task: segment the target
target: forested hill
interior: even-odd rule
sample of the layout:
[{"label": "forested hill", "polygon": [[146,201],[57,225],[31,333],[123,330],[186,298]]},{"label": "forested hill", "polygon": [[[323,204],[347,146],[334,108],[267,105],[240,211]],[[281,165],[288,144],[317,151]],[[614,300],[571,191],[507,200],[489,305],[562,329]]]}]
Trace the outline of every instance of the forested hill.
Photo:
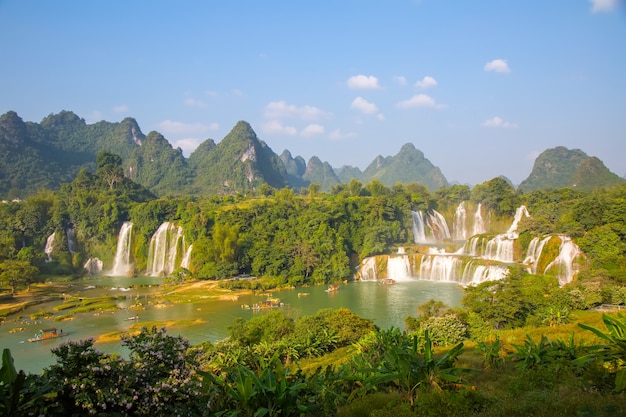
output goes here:
[{"label": "forested hill", "polygon": [[544,189],[572,188],[587,191],[599,188],[609,187],[621,183],[625,180],[613,173],[598,158],[589,156],[580,149],[570,150],[564,147],[556,147],[545,151],[539,155],[535,161],[532,171],[528,178],[520,184],[519,189],[526,192]]},{"label": "forested hill", "polygon": [[180,148],[174,149],[165,137],[156,131],[144,136],[135,119],[127,118],[118,123],[103,121],[91,124],[68,110],[44,118],[41,123],[25,122],[15,112],[10,111],[0,117],[0,197],[7,199],[27,197],[42,189],[57,190],[62,183],[71,181],[83,167],[94,172],[97,152],[106,151],[121,156],[125,175],[158,195],[207,194],[230,194],[257,189],[262,183],[278,189],[287,186],[298,189],[316,183],[325,191],[340,183],[349,183],[352,178],[366,183],[375,179],[390,187],[397,183],[420,183],[433,190],[448,184],[440,169],[431,164],[418,149],[407,143],[396,156],[377,157],[363,173],[357,168],[343,167],[341,178],[330,164],[313,155],[307,163],[300,155],[294,158],[287,149],[279,157],[264,141],[260,140],[248,122],[241,121],[217,144],[211,139],[206,140],[186,159]]},{"label": "forested hill", "polygon": [[[264,184],[278,189],[287,186],[298,189],[317,183],[323,191],[356,180],[364,184],[376,180],[389,187],[399,183],[420,183],[432,191],[449,185],[443,173],[410,143],[405,144],[395,156],[377,156],[363,172],[358,168],[347,166],[337,169],[313,155],[307,163],[300,155],[295,157],[286,149],[279,157],[264,141],[260,140],[248,122],[240,121],[217,145],[213,139],[207,139],[186,159],[180,148],[174,149],[166,138],[158,132],[150,132],[146,137],[134,119],[128,117],[120,122],[101,121],[90,125],[69,110],[50,115],[38,123],[24,121],[12,110],[0,117],[0,199],[24,198],[43,189],[57,190],[62,183],[71,181],[83,167],[94,173],[96,156],[102,150],[121,156],[125,175],[160,196],[191,194],[196,195],[246,193]],[[622,181],[618,176],[610,172],[599,159],[587,156],[584,152],[560,147],[546,151],[538,157],[532,172],[520,187],[523,192],[546,188],[575,187],[585,190],[613,185]]]}]

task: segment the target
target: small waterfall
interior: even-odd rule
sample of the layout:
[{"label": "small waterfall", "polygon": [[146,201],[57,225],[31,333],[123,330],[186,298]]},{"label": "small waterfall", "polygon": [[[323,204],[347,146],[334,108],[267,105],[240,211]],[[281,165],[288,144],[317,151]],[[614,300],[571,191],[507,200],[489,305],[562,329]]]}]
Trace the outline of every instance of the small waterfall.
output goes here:
[{"label": "small waterfall", "polygon": [[436,241],[440,241],[444,239],[450,239],[451,235],[446,221],[443,215],[435,210],[431,210],[428,214],[427,218],[428,220],[427,222],[432,231],[434,237]]},{"label": "small waterfall", "polygon": [[133,271],[133,266],[131,262],[131,250],[132,228],[133,224],[130,222],[124,222],[119,232],[117,246],[113,268],[110,275],[117,276],[129,276]]},{"label": "small waterfall", "polygon": [[68,227],[66,230],[66,235],[68,248],[69,252],[73,254],[77,252],[78,250],[78,246],[76,238],[75,231],[73,227]]},{"label": "small waterfall", "polygon": [[176,268],[175,264],[178,254],[179,242],[183,236],[183,231],[182,227],[178,227],[171,223],[166,222],[161,224],[152,237],[150,243],[146,274],[152,276],[168,275]]},{"label": "small waterfall", "polygon": [[467,239],[466,220],[466,213],[464,201],[458,205],[458,206],[455,212],[453,227],[453,232],[454,240],[460,241]]},{"label": "small waterfall", "polygon": [[419,273],[420,279],[433,281],[452,282],[458,281],[458,267],[462,264],[462,260],[458,256],[435,255],[426,255],[421,261]]},{"label": "small waterfall", "polygon": [[193,244],[190,244],[185,253],[182,259],[181,263],[181,267],[187,269],[189,269]]},{"label": "small waterfall", "polygon": [[477,285],[483,282],[489,281],[500,280],[507,276],[509,271],[507,267],[499,265],[485,265],[477,263],[475,260],[471,260],[464,268],[461,281],[463,286],[473,285]]},{"label": "small waterfall", "polygon": [[489,260],[495,260],[501,262],[510,263],[514,262],[514,239],[507,238],[507,235],[495,235],[497,236],[488,241],[486,247],[484,255],[482,257]]},{"label": "small waterfall", "polygon": [[474,221],[473,230],[472,234],[473,236],[486,233],[486,229],[484,221],[482,216],[481,211],[482,204],[480,202],[474,215]]},{"label": "small waterfall", "polygon": [[526,207],[523,205],[517,208],[514,219],[506,234],[509,239],[515,239],[518,237],[517,228],[519,223],[523,217],[531,217]]},{"label": "small waterfall", "polygon": [[[412,211],[414,240],[415,243],[434,243],[446,239],[450,239],[451,235],[445,217],[435,210],[429,210],[424,214],[421,212]],[[426,225],[430,233],[427,236],[427,232]]]},{"label": "small waterfall", "polygon": [[89,258],[86,262],[83,267],[89,275],[95,275],[101,272],[102,272],[103,264],[101,260],[97,258]]},{"label": "small waterfall", "polygon": [[426,238],[425,230],[425,226],[422,213],[421,212],[412,211],[413,227],[414,241],[417,245],[417,243],[426,243],[428,242]]},{"label": "small waterfall", "polygon": [[537,272],[539,261],[541,254],[545,245],[551,238],[551,236],[548,236],[542,239],[538,237],[534,237],[531,241],[528,248],[526,257],[523,263],[528,265],[527,271],[532,274],[536,274]]},{"label": "small waterfall", "polygon": [[393,279],[397,281],[407,281],[411,280],[411,267],[410,262],[408,256],[404,255],[405,256],[392,256],[388,257],[387,270],[387,277]]},{"label": "small waterfall", "polygon": [[376,257],[367,257],[361,262],[361,266],[359,270],[360,281],[377,281],[376,262]]},{"label": "small waterfall", "polygon": [[52,234],[48,236],[46,242],[44,250],[44,252],[47,256],[47,260],[45,261],[49,262],[53,260],[51,256],[54,249],[56,237],[55,239],[55,233],[53,232]]},{"label": "small waterfall", "polygon": [[556,259],[547,266],[544,273],[546,274],[550,271],[556,268],[556,273],[555,275],[558,279],[561,286],[571,282],[575,273],[579,272],[574,269],[574,260],[582,253],[577,245],[573,242],[569,236],[560,235],[561,243],[559,253]]}]

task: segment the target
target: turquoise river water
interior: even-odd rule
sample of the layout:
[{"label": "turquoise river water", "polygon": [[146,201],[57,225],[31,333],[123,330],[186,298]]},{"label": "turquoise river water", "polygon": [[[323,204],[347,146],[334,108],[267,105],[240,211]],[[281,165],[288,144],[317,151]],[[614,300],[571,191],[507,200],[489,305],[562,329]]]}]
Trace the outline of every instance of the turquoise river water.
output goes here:
[{"label": "turquoise river water", "polygon": [[[161,278],[141,277],[135,278],[97,277],[85,280],[80,292],[84,297],[93,297],[106,294],[127,296],[117,302],[120,310],[110,312],[77,314],[72,321],[57,321],[53,318],[35,321],[28,319],[30,314],[44,309],[50,311],[59,301],[34,307],[21,313],[22,319],[10,319],[0,327],[0,348],[10,348],[17,368],[32,373],[38,373],[44,368],[54,363],[55,359],[50,349],[69,340],[81,340],[112,332],[129,330],[134,321],[128,319],[135,315],[135,311],[126,310],[138,296],[140,300],[156,290],[156,285],[162,282]],[[381,328],[404,327],[404,318],[409,315],[417,315],[417,306],[431,299],[439,300],[450,306],[459,306],[464,291],[456,284],[415,280],[399,281],[394,285],[383,285],[376,282],[356,282],[340,285],[339,291],[327,292],[324,286],[284,290],[271,294],[284,303],[283,310],[291,317],[313,314],[320,309],[345,307],[362,317],[370,319]],[[151,305],[138,312],[140,321],[198,320],[198,324],[173,328],[167,333],[185,337],[193,344],[225,338],[228,333],[227,328],[237,316],[247,319],[260,312],[242,308],[242,305],[252,305],[267,298],[267,295],[242,295],[236,300],[212,300],[174,304],[161,308]],[[51,327],[61,329],[69,336],[33,343],[26,342],[39,330]],[[119,342],[95,343],[98,350],[109,353],[118,352],[124,353]],[[298,293],[308,293],[304,297]]]}]

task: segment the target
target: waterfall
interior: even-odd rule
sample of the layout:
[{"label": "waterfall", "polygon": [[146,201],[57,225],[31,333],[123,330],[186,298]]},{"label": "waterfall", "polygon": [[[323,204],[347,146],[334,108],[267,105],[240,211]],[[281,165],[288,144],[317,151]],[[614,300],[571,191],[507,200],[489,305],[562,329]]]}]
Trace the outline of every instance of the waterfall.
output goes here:
[{"label": "waterfall", "polygon": [[52,234],[48,236],[46,242],[44,250],[44,252],[47,256],[47,260],[45,261],[49,262],[53,260],[51,256],[54,249],[55,243],[55,233],[53,232]]},{"label": "waterfall", "polygon": [[113,268],[110,275],[117,276],[127,276],[133,273],[133,266],[131,262],[131,250],[132,228],[133,224],[130,222],[124,222],[119,232],[117,246]]},{"label": "waterfall", "polygon": [[376,262],[376,257],[367,257],[361,262],[361,266],[359,271],[360,281],[377,281]]},{"label": "waterfall", "polygon": [[[415,243],[434,243],[446,239],[450,239],[451,235],[445,219],[440,213],[435,210],[430,210],[423,214],[419,212],[412,211],[414,240]],[[426,231],[426,225],[430,232],[428,237]]]},{"label": "waterfall", "polygon": [[450,239],[451,235],[447,224],[445,219],[443,215],[435,210],[431,210],[428,214],[427,218],[428,220],[427,222],[432,231],[434,237],[436,241],[440,241],[444,239]]},{"label": "waterfall", "polygon": [[161,224],[152,237],[150,242],[146,274],[152,276],[168,275],[176,268],[175,264],[178,253],[179,242],[183,236],[183,231],[182,227],[178,227],[171,223],[166,222]]},{"label": "waterfall", "polygon": [[545,245],[551,238],[551,236],[548,236],[542,239],[538,237],[534,237],[531,241],[528,248],[526,257],[523,263],[528,265],[527,271],[532,274],[536,274],[541,254]]},{"label": "waterfall", "polygon": [[480,202],[474,215],[474,222],[472,235],[477,235],[486,233],[486,230],[484,221],[482,217],[481,210],[482,205]]},{"label": "waterfall", "polygon": [[478,264],[475,260],[471,260],[465,267],[463,271],[461,282],[463,286],[473,285],[477,285],[483,282],[489,281],[500,280],[507,276],[509,271],[507,267],[499,265],[488,265]]},{"label": "waterfall", "polygon": [[425,227],[422,213],[421,212],[412,211],[413,227],[414,241],[417,245],[417,243],[426,243],[427,241],[425,233]]},{"label": "waterfall", "polygon": [[387,277],[395,280],[396,281],[406,281],[411,280],[411,267],[410,262],[408,256],[404,255],[405,256],[392,256],[388,257],[387,270]]},{"label": "waterfall", "polygon": [[507,235],[496,235],[495,237],[487,242],[485,252],[482,257],[489,260],[495,260],[501,262],[510,263],[514,262],[514,239],[510,239]]},{"label": "waterfall", "polygon": [[521,220],[523,216],[530,217],[530,215],[526,207],[523,205],[517,209],[512,223],[508,230],[505,234],[511,239],[515,239],[518,237],[517,230],[518,224]]},{"label": "waterfall", "polygon": [[186,269],[190,269],[189,268],[191,257],[191,255],[193,244],[190,244],[185,253],[182,259],[181,263],[181,267]]},{"label": "waterfall", "polygon": [[95,275],[101,272],[103,267],[103,264],[101,260],[97,258],[89,258],[85,263],[83,267],[87,272],[87,273],[91,275]]},{"label": "waterfall", "polygon": [[465,206],[463,200],[458,206],[455,212],[453,227],[454,240],[458,241],[467,239],[466,220],[466,213]]},{"label": "waterfall", "polygon": [[463,261],[457,256],[436,255],[428,255],[423,257],[420,267],[419,273],[420,279],[434,281],[453,282],[458,281],[458,267]]},{"label": "waterfall", "polygon": [[69,252],[73,254],[77,252],[77,242],[76,240],[75,231],[73,227],[67,227],[66,232],[67,244]]},{"label": "waterfall", "polygon": [[578,246],[573,242],[569,236],[560,235],[561,243],[559,253],[556,259],[547,266],[544,272],[545,275],[551,270],[556,269],[556,273],[555,275],[558,279],[561,286],[571,282],[575,273],[578,271],[574,269],[574,260],[582,254]]}]

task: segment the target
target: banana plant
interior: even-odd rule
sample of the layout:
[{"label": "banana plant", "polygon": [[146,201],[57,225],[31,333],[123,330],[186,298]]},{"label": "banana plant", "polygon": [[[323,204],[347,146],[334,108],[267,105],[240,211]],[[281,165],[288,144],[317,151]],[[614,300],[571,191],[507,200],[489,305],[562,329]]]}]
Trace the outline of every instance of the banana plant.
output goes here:
[{"label": "banana plant", "polygon": [[615,383],[615,392],[621,392],[626,390],[626,316],[618,312],[617,317],[613,317],[607,314],[603,314],[603,321],[608,332],[604,332],[594,327],[579,323],[579,327],[592,332],[607,342],[603,345],[597,345],[590,348],[590,354],[579,358],[575,361],[581,362],[585,362],[596,358],[605,362],[610,362],[614,364],[616,370]]}]

